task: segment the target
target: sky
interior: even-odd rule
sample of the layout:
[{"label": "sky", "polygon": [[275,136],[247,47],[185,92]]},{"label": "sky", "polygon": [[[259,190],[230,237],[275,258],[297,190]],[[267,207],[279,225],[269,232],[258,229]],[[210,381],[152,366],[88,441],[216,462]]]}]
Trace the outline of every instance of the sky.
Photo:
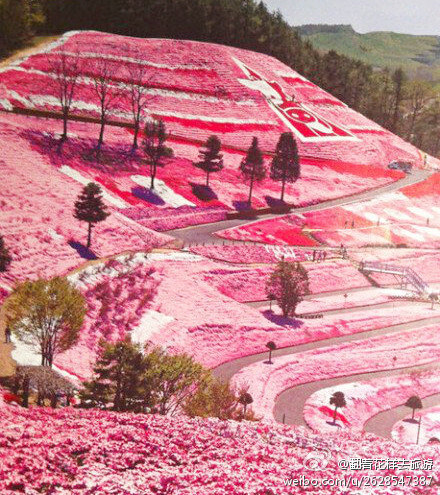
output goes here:
[{"label": "sky", "polygon": [[440,0],[264,0],[270,10],[278,9],[283,13],[284,17],[291,25],[314,24],[351,24],[356,31],[362,33],[373,31],[392,31],[400,33],[436,35],[440,35]]}]

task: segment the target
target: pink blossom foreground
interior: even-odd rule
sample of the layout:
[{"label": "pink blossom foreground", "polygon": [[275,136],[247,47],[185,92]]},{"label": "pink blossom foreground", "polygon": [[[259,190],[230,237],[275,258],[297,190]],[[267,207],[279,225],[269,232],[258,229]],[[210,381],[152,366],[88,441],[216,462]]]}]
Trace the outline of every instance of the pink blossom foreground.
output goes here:
[{"label": "pink blossom foreground", "polygon": [[[49,493],[67,495],[102,495],[106,494],[131,495],[147,494],[212,495],[273,495],[280,493],[298,493],[298,487],[286,488],[283,480],[303,475],[319,479],[341,477],[345,474],[358,478],[366,473],[357,471],[344,472],[339,469],[337,462],[342,459],[359,458],[373,459],[377,458],[436,459],[439,451],[429,446],[408,449],[395,443],[378,440],[374,435],[350,436],[342,432],[336,436],[328,435],[324,439],[301,428],[284,427],[276,424],[222,422],[215,419],[195,419],[128,414],[119,414],[97,410],[50,409],[36,408],[29,410],[0,405],[0,457],[0,491],[3,495]],[[395,475],[439,476],[439,467],[434,463],[434,471],[424,470],[413,472],[388,470],[371,473],[380,476]],[[322,458],[323,454],[329,456],[328,466],[322,471],[309,471],[304,465],[310,457]],[[320,487],[309,487],[306,492],[322,495],[341,493],[338,488]],[[393,494],[421,493],[418,489],[394,487]],[[389,495],[389,487],[376,487],[374,494]],[[424,489],[423,494],[435,495],[438,490],[434,487]]]},{"label": "pink blossom foreground", "polygon": [[[322,389],[312,395],[307,401],[304,408],[304,417],[308,425],[315,431],[335,431],[335,427],[327,423],[330,419],[323,411],[323,406],[329,406],[329,400],[334,392],[339,391],[344,393],[348,405],[339,411],[345,418],[347,422],[338,422],[339,428],[348,429],[352,431],[361,431],[367,421],[375,415],[382,411],[393,408],[405,403],[407,399],[413,395],[417,395],[421,398],[440,392],[439,370],[430,371],[392,376],[340,385],[333,387]],[[413,433],[414,426],[410,429]]]},{"label": "pink blossom foreground", "polygon": [[346,343],[330,347],[326,347],[292,355],[279,357],[274,360],[274,365],[269,366],[263,361],[248,366],[236,374],[233,381],[239,385],[248,385],[250,393],[254,399],[253,408],[260,415],[265,418],[273,418],[273,408],[277,397],[285,390],[301,384],[336,377],[396,368],[401,368],[437,362],[440,358],[440,337],[438,331],[438,326],[433,325],[422,328]]}]

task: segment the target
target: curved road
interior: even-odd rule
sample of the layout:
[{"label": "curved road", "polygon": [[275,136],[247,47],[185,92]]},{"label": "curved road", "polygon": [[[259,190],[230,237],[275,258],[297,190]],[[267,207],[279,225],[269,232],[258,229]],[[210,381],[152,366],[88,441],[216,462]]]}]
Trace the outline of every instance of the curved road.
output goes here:
[{"label": "curved road", "polygon": [[[235,219],[225,220],[209,224],[203,224],[164,232],[188,244],[190,243],[199,244],[205,243],[214,244],[230,243],[231,241],[224,240],[219,238],[214,235],[217,231],[256,222],[263,219],[268,219],[286,215],[286,213],[268,214],[262,214],[252,218]],[[430,170],[414,170],[414,172],[395,182],[386,185],[349,196],[326,201],[305,207],[296,208],[292,208],[291,213],[301,213],[320,210],[336,206],[341,206],[350,204],[375,198],[379,195],[395,191],[409,185],[421,182],[431,176],[434,172]],[[232,241],[235,243],[244,241]]]},{"label": "curved road", "polygon": [[[395,423],[405,418],[409,414],[410,410],[405,405],[400,405],[400,406],[387,410],[381,412],[372,417],[364,426],[364,430],[381,436],[387,438],[391,438],[392,429]],[[428,408],[440,405],[440,393],[422,398],[423,407]],[[422,429],[423,427],[423,420],[422,422]]]},{"label": "curved road", "polygon": [[[292,355],[310,350],[324,347],[328,347],[350,341],[363,340],[368,338],[382,335],[395,333],[401,331],[415,329],[440,322],[440,315],[428,318],[407,323],[407,322],[382,328],[335,337],[327,339],[317,340],[310,342],[277,349],[272,354],[274,360],[279,356]],[[267,360],[267,351],[242,357],[222,364],[212,370],[214,375],[225,380],[229,380],[243,368],[257,362]],[[321,388],[332,385],[322,385]],[[343,310],[338,312],[343,315]],[[328,379],[321,382],[328,382]],[[370,307],[373,311],[374,306]]]}]

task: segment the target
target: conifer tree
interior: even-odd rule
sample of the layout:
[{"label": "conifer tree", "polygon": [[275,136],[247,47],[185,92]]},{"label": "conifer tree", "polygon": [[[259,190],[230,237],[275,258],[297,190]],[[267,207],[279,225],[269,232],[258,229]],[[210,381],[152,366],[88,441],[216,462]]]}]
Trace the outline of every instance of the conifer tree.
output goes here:
[{"label": "conifer tree", "polygon": [[287,182],[292,183],[296,182],[300,175],[300,162],[298,152],[297,144],[291,132],[286,132],[281,134],[280,138],[277,144],[275,155],[272,161],[271,166],[270,175],[273,180],[280,181],[282,185],[281,196],[281,201],[284,201],[285,186]]},{"label": "conifer tree", "polygon": [[217,136],[211,135],[207,140],[204,145],[204,149],[201,149],[199,153],[200,161],[194,163],[195,166],[205,171],[206,173],[206,186],[209,186],[209,179],[210,173],[220,172],[224,167],[222,154],[220,153],[221,147],[221,141]]},{"label": "conifer tree", "polygon": [[249,191],[248,204],[251,208],[253,186],[256,181],[258,182],[263,180],[266,175],[266,171],[262,154],[258,144],[258,139],[254,137],[251,145],[247,152],[246,157],[242,161],[240,165],[240,170],[245,180],[249,182]]},{"label": "conifer tree", "polygon": [[95,224],[105,220],[109,215],[106,207],[102,199],[102,191],[99,185],[92,182],[86,185],[75,203],[75,210],[74,215],[78,220],[88,222],[88,230],[87,247],[89,250],[91,243],[91,235],[92,229]]},{"label": "conifer tree", "polygon": [[0,236],[0,272],[5,272],[8,268],[8,267],[12,260],[12,258],[10,254],[8,249],[5,244],[2,236]]}]

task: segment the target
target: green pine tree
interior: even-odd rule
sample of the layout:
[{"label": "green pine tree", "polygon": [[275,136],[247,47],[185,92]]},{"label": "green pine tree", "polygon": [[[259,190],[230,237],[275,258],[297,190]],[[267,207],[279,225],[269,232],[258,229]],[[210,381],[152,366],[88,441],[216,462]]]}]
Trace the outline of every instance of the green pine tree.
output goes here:
[{"label": "green pine tree", "polygon": [[240,165],[240,170],[245,180],[249,182],[249,191],[248,204],[251,208],[253,186],[255,182],[262,181],[266,175],[266,171],[263,158],[262,153],[258,145],[258,139],[254,137],[251,145],[247,152],[246,157],[242,161]]},{"label": "green pine tree", "polygon": [[221,147],[221,143],[220,139],[216,136],[213,135],[209,137],[204,145],[204,149],[201,149],[199,153],[200,161],[194,163],[195,166],[205,171],[206,173],[206,186],[209,186],[209,179],[210,173],[220,172],[224,167],[222,154],[220,153]]},{"label": "green pine tree", "polygon": [[91,182],[85,186],[75,203],[75,208],[74,215],[78,220],[88,222],[88,229],[87,248],[90,248],[91,242],[91,234],[93,226],[97,223],[104,221],[109,215],[106,207],[102,199],[102,191],[99,185]]},{"label": "green pine tree", "polygon": [[281,134],[280,138],[277,144],[276,150],[271,165],[270,175],[273,180],[280,181],[282,185],[281,194],[281,201],[284,201],[285,186],[287,182],[292,183],[296,182],[300,175],[300,160],[299,158],[297,144],[291,132],[286,132]]}]

